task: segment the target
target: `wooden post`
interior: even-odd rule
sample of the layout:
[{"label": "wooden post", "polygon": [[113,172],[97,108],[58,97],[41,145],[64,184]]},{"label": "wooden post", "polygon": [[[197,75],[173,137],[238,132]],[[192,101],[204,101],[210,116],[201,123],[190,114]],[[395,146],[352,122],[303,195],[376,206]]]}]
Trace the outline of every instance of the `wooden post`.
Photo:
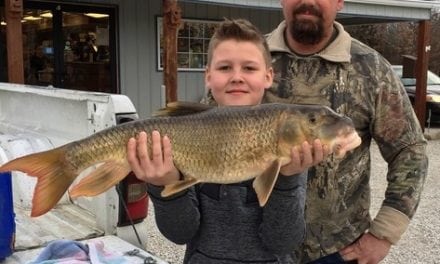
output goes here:
[{"label": "wooden post", "polygon": [[414,107],[417,116],[423,131],[424,131],[425,127],[426,113],[426,105],[427,83],[427,77],[429,54],[430,49],[431,29],[431,22],[427,20],[419,21],[418,45],[417,49],[416,74],[416,87]]},{"label": "wooden post", "polygon": [[163,75],[166,92],[166,103],[177,101],[177,31],[181,21],[181,11],[177,3],[177,0],[163,0],[163,11],[164,15],[163,22],[163,27],[164,55],[164,63],[163,61],[164,70]]},{"label": "wooden post", "polygon": [[23,10],[23,0],[6,0],[5,5],[6,31],[7,52],[8,68],[8,81],[12,83],[24,83],[23,51],[23,47],[22,28],[21,21]]}]

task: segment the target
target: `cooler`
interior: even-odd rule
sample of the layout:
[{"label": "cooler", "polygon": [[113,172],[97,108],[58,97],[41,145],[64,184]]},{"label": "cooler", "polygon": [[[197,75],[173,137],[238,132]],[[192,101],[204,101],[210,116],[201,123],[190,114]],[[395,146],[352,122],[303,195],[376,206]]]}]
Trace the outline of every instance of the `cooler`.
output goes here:
[{"label": "cooler", "polygon": [[8,173],[0,173],[0,262],[5,258],[9,256],[13,253],[14,248],[15,226],[15,222],[14,220],[15,216],[13,208],[12,190],[11,173],[7,172]]}]

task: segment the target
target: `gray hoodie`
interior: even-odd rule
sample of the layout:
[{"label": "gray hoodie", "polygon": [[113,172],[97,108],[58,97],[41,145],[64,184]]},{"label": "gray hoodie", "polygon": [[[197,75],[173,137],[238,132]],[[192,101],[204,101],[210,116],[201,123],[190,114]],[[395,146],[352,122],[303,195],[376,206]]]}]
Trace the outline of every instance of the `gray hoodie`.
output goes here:
[{"label": "gray hoodie", "polygon": [[296,263],[290,253],[302,243],[305,233],[304,211],[306,188],[306,173],[289,177],[279,176],[273,191],[267,203],[263,208],[259,206],[255,191],[252,187],[252,180],[236,184],[223,185],[206,183],[197,185],[185,191],[166,198],[161,197],[160,192],[164,188],[152,185],[148,186],[150,197],[154,205],[156,221],[159,229],[164,236],[175,243],[187,245],[184,262],[193,264],[200,263],[206,264],[215,263]]}]

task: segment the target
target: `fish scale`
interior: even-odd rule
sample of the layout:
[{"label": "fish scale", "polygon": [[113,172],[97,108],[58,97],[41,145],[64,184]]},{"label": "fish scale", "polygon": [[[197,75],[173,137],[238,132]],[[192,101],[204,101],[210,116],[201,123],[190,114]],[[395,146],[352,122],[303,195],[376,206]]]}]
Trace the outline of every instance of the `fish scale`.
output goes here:
[{"label": "fish scale", "polygon": [[[262,116],[256,115],[252,116],[248,113],[245,117],[242,112],[232,111],[219,118],[213,118],[217,113],[213,112],[206,116],[207,120],[216,120],[215,130],[212,129],[212,122],[207,122],[197,127],[195,134],[196,142],[206,142],[206,144],[192,150],[198,154],[188,155],[180,155],[185,151],[180,151],[179,147],[173,147],[174,158],[176,166],[185,174],[194,175],[199,175],[203,174],[222,183],[226,183],[232,181],[237,181],[237,175],[233,178],[225,177],[232,174],[229,172],[231,169],[239,175],[243,168],[247,167],[249,163],[254,163],[256,159],[250,160],[240,158],[255,150],[256,145],[263,146],[268,145],[275,146],[275,140],[264,142],[264,135],[273,131],[267,124],[264,129],[259,129],[255,124],[267,123]],[[212,166],[196,166],[186,169],[180,164],[187,164],[194,160],[193,156],[201,157],[196,159],[206,161]],[[243,175],[241,180],[248,179],[250,175]],[[256,131],[249,130],[252,127],[256,127]],[[178,146],[181,145],[177,142],[173,142]],[[266,131],[265,134],[257,131]],[[216,135],[213,141],[212,134]],[[179,138],[179,134],[173,137]],[[212,142],[217,143],[213,146]]]}]

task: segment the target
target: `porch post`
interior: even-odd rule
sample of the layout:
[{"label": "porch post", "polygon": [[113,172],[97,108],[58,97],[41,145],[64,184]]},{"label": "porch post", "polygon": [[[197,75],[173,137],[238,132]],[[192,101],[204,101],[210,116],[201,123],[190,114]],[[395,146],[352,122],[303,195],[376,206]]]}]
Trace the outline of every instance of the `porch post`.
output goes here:
[{"label": "porch post", "polygon": [[8,81],[12,83],[24,83],[23,51],[23,47],[22,28],[21,21],[23,10],[23,0],[5,0],[5,17],[7,25],[6,26],[7,57],[8,63]]},{"label": "porch post", "polygon": [[414,108],[419,121],[421,126],[424,132],[425,127],[426,113],[426,105],[427,83],[427,76],[429,56],[430,47],[431,31],[431,21],[427,20],[419,21],[417,52],[416,69],[415,74],[416,80],[416,86]]},{"label": "porch post", "polygon": [[166,103],[177,101],[177,31],[181,21],[181,10],[178,5],[177,0],[163,0],[163,12],[164,16],[163,21],[163,27],[164,55],[164,69],[163,73],[164,83],[166,91]]}]

